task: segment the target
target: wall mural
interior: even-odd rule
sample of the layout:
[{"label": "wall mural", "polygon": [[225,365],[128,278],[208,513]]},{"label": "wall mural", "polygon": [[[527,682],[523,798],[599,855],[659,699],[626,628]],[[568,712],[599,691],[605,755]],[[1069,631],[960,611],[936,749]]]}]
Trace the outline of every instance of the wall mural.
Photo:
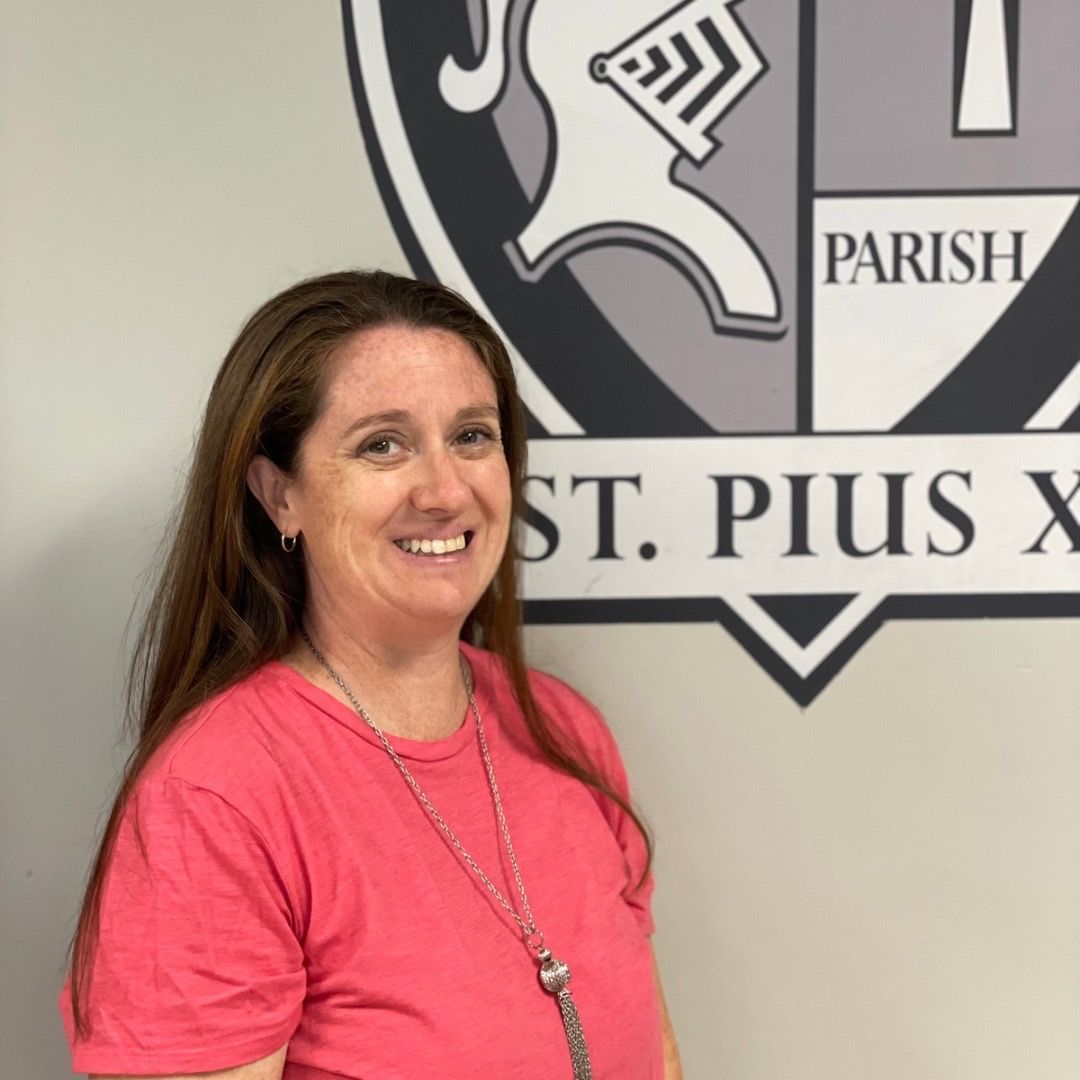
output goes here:
[{"label": "wall mural", "polygon": [[800,704],[809,703],[886,618],[1080,615],[1080,65],[1080,6],[1073,0],[943,0],[913,5],[857,0],[468,0],[343,0],[346,50],[364,139],[391,219],[415,271],[463,291],[510,342],[531,422],[526,618],[533,622],[676,622],[719,621]]}]

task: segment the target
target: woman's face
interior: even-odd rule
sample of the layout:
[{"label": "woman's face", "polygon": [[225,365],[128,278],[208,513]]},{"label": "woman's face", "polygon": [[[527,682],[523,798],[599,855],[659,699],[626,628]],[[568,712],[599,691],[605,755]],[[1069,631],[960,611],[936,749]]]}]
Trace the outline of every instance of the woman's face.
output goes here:
[{"label": "woman's face", "polygon": [[470,344],[447,330],[388,325],[357,333],[341,347],[333,360],[322,413],[301,443],[297,468],[284,485],[288,522],[277,522],[285,533],[300,533],[307,567],[309,608],[324,606],[334,619],[347,621],[364,634],[401,631],[457,631],[494,576],[508,541],[511,511],[510,472],[503,452],[495,384]]}]

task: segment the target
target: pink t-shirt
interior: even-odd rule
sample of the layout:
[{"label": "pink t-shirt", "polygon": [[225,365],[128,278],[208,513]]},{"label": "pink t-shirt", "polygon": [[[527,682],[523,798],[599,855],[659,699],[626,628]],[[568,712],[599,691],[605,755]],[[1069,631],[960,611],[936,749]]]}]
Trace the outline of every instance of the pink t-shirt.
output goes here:
[{"label": "pink t-shirt", "polygon": [[[287,666],[274,661],[196,710],[170,737],[141,777],[118,836],[102,896],[100,943],[89,996],[90,1039],[75,1042],[67,983],[59,999],[76,1072],[138,1074],[202,1072],[254,1061],[289,1043],[284,1080],[416,1080],[422,1078],[571,1078],[572,1070],[557,1003],[538,986],[535,964],[513,922],[432,822],[362,718]],[[659,1018],[651,967],[650,883],[635,892],[644,850],[632,823],[615,805],[543,762],[533,748],[499,659],[463,645],[530,905],[553,953],[571,966],[571,986],[589,1046],[595,1080],[658,1080],[663,1074]],[[470,713],[459,731],[439,741],[390,740],[425,792],[504,896],[516,899],[513,877],[498,828]],[[615,743],[596,709],[560,681],[534,672],[533,689],[546,716],[577,739],[595,764],[625,793],[627,780]],[[144,861],[131,828],[136,810],[146,852]]]}]

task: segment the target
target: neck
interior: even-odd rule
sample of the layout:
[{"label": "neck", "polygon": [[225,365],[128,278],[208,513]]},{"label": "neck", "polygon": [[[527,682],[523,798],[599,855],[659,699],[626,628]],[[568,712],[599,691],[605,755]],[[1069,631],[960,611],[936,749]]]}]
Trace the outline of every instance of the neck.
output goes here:
[{"label": "neck", "polygon": [[[312,614],[305,625],[316,647],[379,727],[387,734],[426,742],[446,737],[460,728],[468,703],[460,668],[458,635],[448,633],[407,643],[372,639]],[[299,634],[293,646],[281,659],[351,709],[352,703],[322,665]]]}]

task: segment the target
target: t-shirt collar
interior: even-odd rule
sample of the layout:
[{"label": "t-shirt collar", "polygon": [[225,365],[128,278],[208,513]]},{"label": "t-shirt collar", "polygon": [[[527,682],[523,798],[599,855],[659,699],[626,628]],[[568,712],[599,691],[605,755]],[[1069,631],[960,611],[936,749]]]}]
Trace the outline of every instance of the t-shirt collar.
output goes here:
[{"label": "t-shirt collar", "polygon": [[[266,667],[266,671],[278,679],[308,703],[333,720],[348,727],[365,741],[385,754],[385,749],[371,728],[355,710],[313,683],[293,668],[279,660],[273,660]],[[461,726],[447,737],[434,740],[415,740],[387,734],[389,743],[401,758],[422,761],[435,761],[449,758],[459,753],[476,740],[476,724],[471,708],[467,708]],[[485,719],[485,727],[491,727],[488,717],[491,713],[483,672],[474,659],[475,651],[466,647],[462,651],[470,665],[474,682],[473,692],[477,705]],[[372,719],[379,723],[379,717],[373,715]]]}]

